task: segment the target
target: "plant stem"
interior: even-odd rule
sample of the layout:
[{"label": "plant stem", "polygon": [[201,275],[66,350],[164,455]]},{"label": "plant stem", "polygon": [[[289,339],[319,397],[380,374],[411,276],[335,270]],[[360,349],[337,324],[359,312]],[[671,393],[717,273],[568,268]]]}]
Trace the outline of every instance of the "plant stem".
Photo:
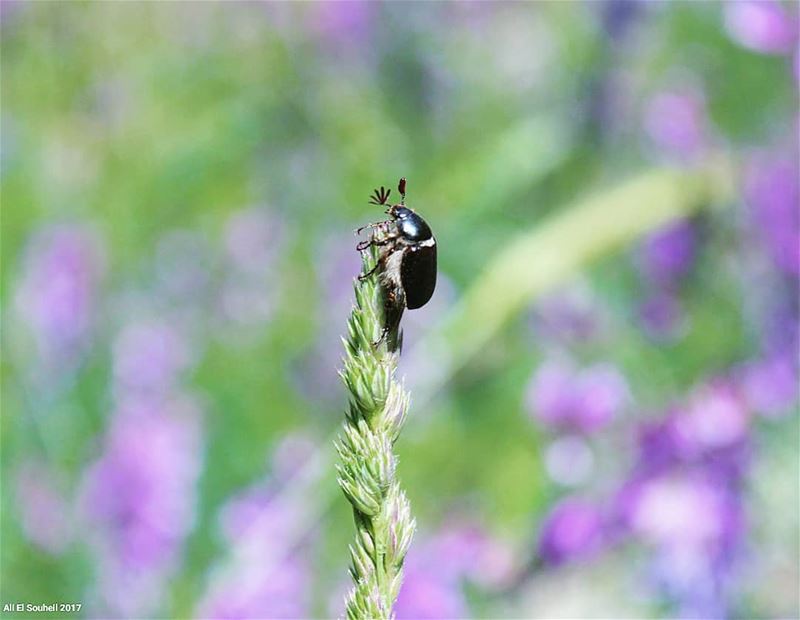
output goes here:
[{"label": "plant stem", "polygon": [[[399,352],[390,348],[391,337],[380,339],[384,322],[381,285],[376,274],[364,280],[355,282],[356,303],[348,322],[348,339],[343,339],[346,353],[341,375],[350,393],[350,400],[343,431],[336,443],[341,462],[337,467],[339,484],[353,507],[356,530],[356,541],[350,548],[352,563],[350,571],[355,585],[346,600],[348,619],[361,620],[392,617],[392,609],[402,582],[402,565],[413,535],[415,523],[411,517],[409,503],[396,478],[396,457],[391,450],[406,417],[409,397],[395,377]],[[364,253],[364,274],[375,264],[375,253]]]}]

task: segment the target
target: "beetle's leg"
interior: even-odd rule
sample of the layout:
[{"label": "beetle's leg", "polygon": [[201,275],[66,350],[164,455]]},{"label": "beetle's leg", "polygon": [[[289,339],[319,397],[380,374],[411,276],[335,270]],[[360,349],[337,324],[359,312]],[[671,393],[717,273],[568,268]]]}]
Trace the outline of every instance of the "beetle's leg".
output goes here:
[{"label": "beetle's leg", "polygon": [[377,240],[372,240],[372,245],[377,246],[384,246],[397,239],[401,236],[399,235],[389,235]]},{"label": "beetle's leg", "polygon": [[356,247],[357,251],[362,252],[366,250],[375,244],[373,239],[367,239],[369,240],[362,241],[358,243]]},{"label": "beetle's leg", "polygon": [[374,267],[367,272],[358,276],[359,281],[362,281],[366,279],[374,273],[380,268],[384,266],[386,260],[389,256],[390,252],[383,250],[378,258]]},{"label": "beetle's leg", "polygon": [[392,351],[397,350],[399,345],[399,327],[405,307],[405,299],[402,293],[398,293],[397,289],[393,288],[390,290],[385,290],[384,307],[384,316],[385,324],[377,341],[372,344],[376,347],[385,340]]},{"label": "beetle's leg", "polygon": [[361,242],[357,244],[356,249],[361,252],[373,246],[384,246],[398,238],[399,238],[399,235],[392,235],[379,239],[371,238],[367,240]]},{"label": "beetle's leg", "polygon": [[380,261],[378,261],[372,269],[371,269],[367,272],[359,275],[358,277],[359,281],[362,281],[366,279],[376,272],[381,265]]},{"label": "beetle's leg", "polygon": [[380,336],[378,340],[372,343],[372,346],[375,347],[379,346],[386,338],[392,332],[399,327],[400,320],[399,319],[392,324],[394,325],[387,325],[383,328]]},{"label": "beetle's leg", "polygon": [[372,223],[369,224],[356,229],[355,234],[359,235],[363,230],[375,228],[385,229],[393,220],[384,220],[384,221]]},{"label": "beetle's leg", "polygon": [[378,347],[385,339],[391,330],[390,326],[385,326],[382,330],[380,337],[375,341],[372,344],[373,347]]}]

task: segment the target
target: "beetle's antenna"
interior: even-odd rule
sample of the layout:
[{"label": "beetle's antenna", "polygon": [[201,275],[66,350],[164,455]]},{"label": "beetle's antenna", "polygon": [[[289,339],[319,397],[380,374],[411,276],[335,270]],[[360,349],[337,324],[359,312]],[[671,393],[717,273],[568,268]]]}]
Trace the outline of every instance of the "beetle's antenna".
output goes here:
[{"label": "beetle's antenna", "polygon": [[401,205],[405,205],[406,182],[406,178],[402,177],[399,181],[398,187],[398,191],[401,195]]}]

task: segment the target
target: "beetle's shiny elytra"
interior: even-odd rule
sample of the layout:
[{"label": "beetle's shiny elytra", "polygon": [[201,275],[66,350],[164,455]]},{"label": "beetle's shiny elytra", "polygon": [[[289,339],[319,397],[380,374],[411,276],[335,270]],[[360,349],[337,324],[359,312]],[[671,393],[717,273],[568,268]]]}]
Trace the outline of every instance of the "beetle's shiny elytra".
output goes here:
[{"label": "beetle's shiny elytra", "polygon": [[358,230],[372,229],[371,238],[358,244],[357,249],[362,252],[373,246],[381,248],[374,268],[359,277],[364,279],[377,272],[383,288],[385,325],[381,339],[389,333],[395,341],[403,309],[419,309],[430,300],[435,289],[437,273],[437,252],[436,241],[427,222],[413,210],[405,206],[406,179],[401,177],[398,187],[401,198],[400,204],[389,205],[387,201],[391,192],[383,187],[375,190],[370,200],[372,204],[387,205],[386,212],[391,219],[366,226]]}]

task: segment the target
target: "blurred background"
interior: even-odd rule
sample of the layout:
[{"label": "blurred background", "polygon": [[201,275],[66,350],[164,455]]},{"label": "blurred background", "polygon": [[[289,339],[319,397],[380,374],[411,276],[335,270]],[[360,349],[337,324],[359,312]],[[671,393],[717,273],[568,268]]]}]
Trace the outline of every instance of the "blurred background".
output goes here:
[{"label": "blurred background", "polygon": [[406,315],[402,372],[412,396],[410,419],[398,443],[400,475],[419,523],[397,609],[397,618],[797,618],[799,613],[798,456],[798,5],[790,2],[707,2],[198,3],[6,2],[1,4],[2,121],[2,603],[83,603],[78,618],[328,618],[342,614],[353,526],[350,508],[335,483],[333,441],[347,397],[336,373],[359,260],[353,229],[381,217],[367,199],[373,188],[408,177],[408,202],[430,222],[439,245],[439,286],[429,305]]}]

